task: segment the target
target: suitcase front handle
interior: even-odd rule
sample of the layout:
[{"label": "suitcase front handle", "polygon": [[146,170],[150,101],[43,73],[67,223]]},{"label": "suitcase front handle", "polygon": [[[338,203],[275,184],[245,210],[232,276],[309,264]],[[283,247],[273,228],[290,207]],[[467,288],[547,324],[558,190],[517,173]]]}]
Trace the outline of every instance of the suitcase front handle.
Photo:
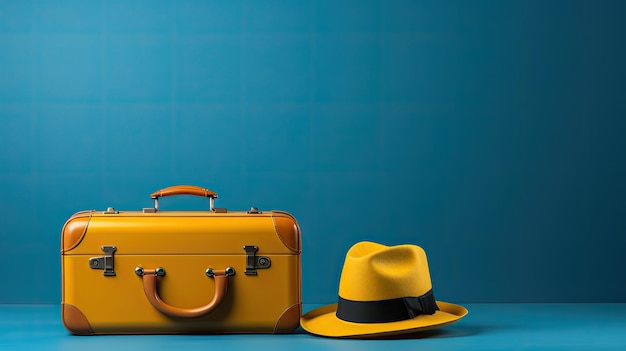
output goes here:
[{"label": "suitcase front handle", "polygon": [[205,197],[209,198],[210,204],[210,210],[213,211],[214,209],[214,199],[218,197],[218,194],[208,189],[197,186],[189,185],[177,185],[165,188],[164,188],[155,192],[150,195],[155,202],[155,211],[159,210],[158,209],[158,199],[162,197],[172,196],[179,195],[189,195],[196,196]]},{"label": "suitcase front handle", "polygon": [[215,270],[211,268],[207,269],[206,274],[209,277],[213,277],[215,282],[215,293],[212,300],[206,305],[201,307],[188,309],[172,306],[163,301],[160,297],[157,288],[157,276],[165,276],[165,270],[160,267],[153,269],[145,269],[138,267],[134,270],[137,275],[142,276],[144,292],[151,305],[162,313],[171,317],[186,318],[195,318],[204,316],[212,312],[220,305],[228,290],[229,276],[234,275],[235,271],[232,267],[228,267],[224,270]]}]

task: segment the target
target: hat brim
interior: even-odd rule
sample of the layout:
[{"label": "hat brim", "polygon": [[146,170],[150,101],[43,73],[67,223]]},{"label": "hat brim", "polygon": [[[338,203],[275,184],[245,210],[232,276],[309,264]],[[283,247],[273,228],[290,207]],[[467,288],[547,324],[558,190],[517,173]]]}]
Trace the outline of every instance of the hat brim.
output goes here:
[{"label": "hat brim", "polygon": [[411,319],[394,322],[378,323],[360,323],[348,322],[340,319],[336,316],[337,304],[328,305],[312,310],[301,317],[301,327],[308,332],[317,335],[329,337],[363,338],[370,337],[390,336],[404,334],[414,333],[442,327],[456,322],[468,313],[467,309],[461,306],[445,302],[437,301],[439,309],[432,315],[421,315]]}]

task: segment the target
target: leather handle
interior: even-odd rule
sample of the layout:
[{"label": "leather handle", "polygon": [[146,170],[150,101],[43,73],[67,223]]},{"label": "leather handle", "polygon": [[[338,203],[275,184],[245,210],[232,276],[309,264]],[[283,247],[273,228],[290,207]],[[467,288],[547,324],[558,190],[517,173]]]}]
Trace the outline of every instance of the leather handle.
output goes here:
[{"label": "leather handle", "polygon": [[151,198],[156,200],[161,197],[173,196],[178,195],[190,195],[204,197],[213,198],[217,198],[218,194],[208,189],[197,186],[189,185],[176,185],[159,190],[151,194]]},{"label": "leather handle", "polygon": [[156,286],[157,280],[157,273],[155,269],[146,270],[143,270],[143,286],[145,294],[152,306],[162,313],[171,317],[186,318],[195,318],[204,316],[210,313],[216,309],[222,301],[228,291],[229,276],[225,270],[214,270],[215,289],[215,293],[212,300],[206,305],[201,307],[188,309],[172,306],[163,301],[160,297]]}]

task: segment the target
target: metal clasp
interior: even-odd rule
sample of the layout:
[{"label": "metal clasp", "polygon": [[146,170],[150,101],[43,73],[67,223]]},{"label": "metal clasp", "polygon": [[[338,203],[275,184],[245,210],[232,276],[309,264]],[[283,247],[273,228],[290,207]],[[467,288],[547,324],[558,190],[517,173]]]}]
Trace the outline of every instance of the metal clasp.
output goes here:
[{"label": "metal clasp", "polygon": [[103,212],[103,214],[119,214],[119,211],[116,210],[112,207],[108,207],[106,211]]},{"label": "metal clasp", "polygon": [[259,208],[255,207],[250,207],[252,208],[248,211],[246,212],[249,214],[261,214],[262,212],[257,209]]},{"label": "metal clasp", "polygon": [[89,265],[91,269],[100,269],[104,270],[103,275],[106,276],[116,276],[114,269],[114,254],[117,249],[116,246],[102,246],[101,249],[106,255],[103,257],[95,257],[89,259]]},{"label": "metal clasp", "polygon": [[246,268],[244,273],[247,275],[257,275],[256,269],[263,269],[271,267],[271,261],[269,257],[263,256],[256,256],[256,252],[258,251],[258,246],[243,246],[246,253]]}]

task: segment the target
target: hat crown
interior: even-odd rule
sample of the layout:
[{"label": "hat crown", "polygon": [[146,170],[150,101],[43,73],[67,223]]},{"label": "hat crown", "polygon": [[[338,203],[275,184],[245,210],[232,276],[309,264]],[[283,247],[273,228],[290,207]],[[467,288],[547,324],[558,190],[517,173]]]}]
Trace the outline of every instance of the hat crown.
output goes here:
[{"label": "hat crown", "polygon": [[345,299],[356,301],[377,301],[411,296],[415,297],[423,295],[432,289],[431,280],[426,255],[421,247],[414,245],[400,245],[391,247],[371,242],[361,242],[354,245],[347,253],[342,272],[339,287],[339,296]]}]

